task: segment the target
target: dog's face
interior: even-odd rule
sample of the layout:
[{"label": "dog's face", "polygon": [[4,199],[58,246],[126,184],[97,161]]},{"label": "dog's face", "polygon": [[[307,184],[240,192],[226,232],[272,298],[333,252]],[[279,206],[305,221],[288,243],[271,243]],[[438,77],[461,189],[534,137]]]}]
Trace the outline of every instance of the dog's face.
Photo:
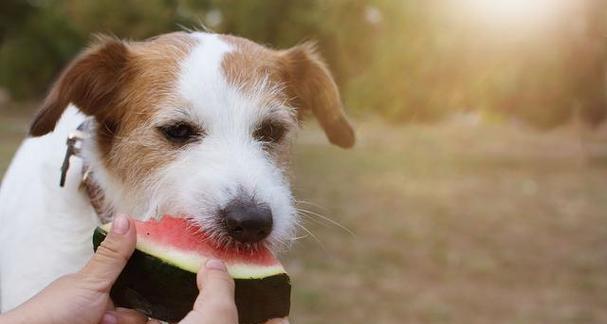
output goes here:
[{"label": "dog's face", "polygon": [[329,73],[311,46],[305,45],[282,51],[275,51],[237,37],[203,33],[171,33],[142,42],[124,42],[112,39],[102,39],[72,62],[55,84],[31,127],[31,134],[38,137],[51,131],[67,105],[72,102],[85,114],[95,118],[94,137],[86,143],[83,153],[93,172],[95,180],[104,192],[106,207],[144,219],[168,214],[191,218],[200,224],[218,243],[237,246],[264,243],[274,246],[288,242],[296,222],[296,212],[285,172],[288,165],[289,146],[302,117],[308,110],[316,116],[331,142],[343,147],[350,147],[354,141],[353,132],[343,113],[337,89]]}]

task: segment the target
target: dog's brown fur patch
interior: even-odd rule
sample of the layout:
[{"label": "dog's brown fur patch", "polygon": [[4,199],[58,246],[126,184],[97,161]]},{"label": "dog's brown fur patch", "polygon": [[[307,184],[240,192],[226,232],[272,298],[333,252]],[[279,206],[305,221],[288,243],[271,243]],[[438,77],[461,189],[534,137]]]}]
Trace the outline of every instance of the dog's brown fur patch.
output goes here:
[{"label": "dog's brown fur patch", "polygon": [[274,99],[285,100],[292,106],[298,108],[298,116],[301,121],[307,112],[312,112],[317,118],[331,142],[342,147],[351,147],[354,143],[354,132],[344,113],[338,89],[329,71],[312,43],[305,43],[284,51],[276,51],[239,37],[224,35],[223,39],[236,48],[224,57],[222,64],[226,78],[228,82],[245,90],[249,90],[256,85],[259,80],[266,78],[271,82],[284,86],[285,90],[282,97]]},{"label": "dog's brown fur patch", "polygon": [[283,82],[282,67],[282,59],[278,52],[265,47],[246,39],[230,35],[221,35],[222,39],[229,43],[234,49],[223,58],[222,66],[227,82],[246,91],[250,91],[252,87],[257,85],[261,79],[268,78],[270,82]]},{"label": "dog's brown fur patch", "polygon": [[97,38],[94,44],[77,57],[62,73],[51,89],[40,110],[35,117],[30,129],[31,136],[40,136],[51,132],[69,103],[73,103],[85,114],[93,117],[97,120],[96,138],[101,157],[106,167],[113,170],[117,176],[132,182],[145,176],[142,172],[146,172],[157,168],[169,160],[164,157],[159,157],[155,154],[157,147],[152,148],[149,143],[155,143],[159,141],[148,142],[155,134],[144,128],[162,103],[166,104],[178,99],[172,97],[176,94],[175,83],[179,69],[179,64],[187,55],[196,42],[188,33],[177,32],[160,36],[141,42],[127,42],[103,36]]},{"label": "dog's brown fur patch", "polygon": [[354,131],[345,114],[337,86],[323,60],[317,52],[314,43],[305,43],[282,52],[284,71],[288,91],[296,107],[300,107],[306,112],[312,112],[315,116],[324,130],[330,142],[341,147],[346,148],[352,147],[355,141]]},{"label": "dog's brown fur patch", "polygon": [[143,42],[133,43],[129,46],[131,54],[129,65],[130,72],[133,76],[122,92],[120,102],[114,109],[122,112],[117,129],[112,133],[107,134],[104,130],[100,129],[97,134],[99,147],[108,168],[113,169],[118,176],[124,179],[127,183],[136,184],[146,177],[147,173],[171,161],[170,156],[157,154],[160,152],[170,152],[170,147],[162,148],[169,145],[161,138],[155,128],[150,126],[150,121],[160,108],[161,103],[164,107],[178,107],[179,98],[176,97],[176,81],[178,77],[180,63],[195,45],[196,41],[185,33],[170,33]]},{"label": "dog's brown fur patch", "polygon": [[99,39],[95,44],[81,54],[66,68],[52,87],[41,108],[36,115],[30,129],[30,135],[35,136],[40,136],[51,132],[67,106],[71,102],[78,106],[85,114],[99,116],[100,119],[105,119],[109,114],[116,101],[116,95],[125,85],[129,81],[126,72],[129,59],[129,52],[126,44],[118,40],[104,37]]}]

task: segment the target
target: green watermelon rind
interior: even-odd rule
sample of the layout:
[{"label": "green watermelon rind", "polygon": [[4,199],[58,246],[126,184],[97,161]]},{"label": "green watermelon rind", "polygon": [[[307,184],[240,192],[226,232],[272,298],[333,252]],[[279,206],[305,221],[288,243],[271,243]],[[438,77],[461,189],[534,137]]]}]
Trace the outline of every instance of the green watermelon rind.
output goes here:
[{"label": "green watermelon rind", "polygon": [[[181,269],[195,273],[206,260],[196,253],[176,250],[169,247],[156,244],[151,240],[145,240],[138,239],[136,247],[138,250],[159,258],[165,262]],[[261,278],[286,272],[283,266],[277,262],[272,265],[259,265],[252,263],[241,263],[228,262],[227,267],[228,271],[233,279],[248,279]],[[111,222],[98,228],[99,231],[108,232]]]}]

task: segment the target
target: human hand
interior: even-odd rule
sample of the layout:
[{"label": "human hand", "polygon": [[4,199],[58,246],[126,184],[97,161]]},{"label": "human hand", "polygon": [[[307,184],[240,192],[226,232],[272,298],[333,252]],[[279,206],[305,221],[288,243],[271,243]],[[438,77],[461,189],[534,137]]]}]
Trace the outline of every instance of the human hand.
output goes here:
[{"label": "human hand", "polygon": [[[114,309],[109,296],[109,291],[131,255],[135,249],[136,239],[135,225],[125,216],[118,216],[113,223],[110,232],[91,259],[81,271],[61,277],[52,283],[25,303],[0,317],[0,323],[31,323],[71,323],[96,324],[104,321],[106,311]],[[143,316],[134,311],[118,309],[113,311],[121,313],[121,317],[129,319],[128,323],[132,322],[131,318],[139,319]]]}]

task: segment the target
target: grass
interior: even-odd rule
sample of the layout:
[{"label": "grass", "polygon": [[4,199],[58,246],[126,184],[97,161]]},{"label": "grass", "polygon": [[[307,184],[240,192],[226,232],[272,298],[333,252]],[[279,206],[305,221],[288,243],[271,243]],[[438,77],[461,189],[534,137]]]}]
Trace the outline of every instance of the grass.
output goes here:
[{"label": "grass", "polygon": [[[311,214],[303,218],[303,224],[315,237],[304,232],[285,259],[294,282],[292,320],[297,323],[607,323],[607,136],[603,133],[578,132],[575,127],[544,133],[508,125],[485,125],[470,127],[454,125],[393,127],[376,121],[365,121],[358,125],[359,142],[354,150],[346,151],[328,146],[321,131],[313,126],[302,132],[295,147],[293,164],[294,188],[300,207],[331,218],[349,229],[353,235],[330,222]],[[0,166],[4,169],[22,134],[27,121],[26,115],[0,111]]]}]

